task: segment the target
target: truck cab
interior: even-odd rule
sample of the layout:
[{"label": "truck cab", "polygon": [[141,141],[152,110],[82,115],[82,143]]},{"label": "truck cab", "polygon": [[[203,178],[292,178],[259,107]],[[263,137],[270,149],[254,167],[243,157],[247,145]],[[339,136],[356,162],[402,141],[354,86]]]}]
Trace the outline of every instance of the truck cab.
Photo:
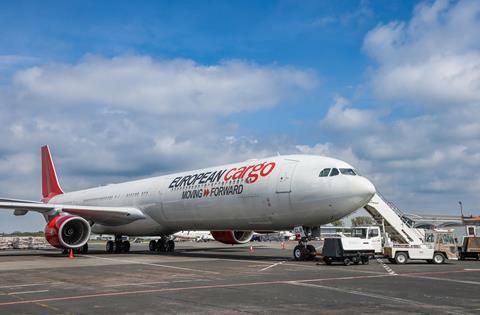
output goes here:
[{"label": "truck cab", "polygon": [[379,226],[360,226],[358,227],[353,227],[351,233],[351,237],[357,237],[363,239],[368,239],[371,245],[375,250],[375,254],[382,254],[383,250],[383,247],[381,231]]}]

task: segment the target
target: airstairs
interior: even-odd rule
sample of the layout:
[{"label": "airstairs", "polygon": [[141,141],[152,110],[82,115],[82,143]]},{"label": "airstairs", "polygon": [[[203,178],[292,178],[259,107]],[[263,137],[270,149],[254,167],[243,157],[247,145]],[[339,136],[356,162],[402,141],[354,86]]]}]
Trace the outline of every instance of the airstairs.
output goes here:
[{"label": "airstairs", "polygon": [[423,243],[424,235],[420,229],[413,228],[412,224],[394,204],[387,201],[377,192],[367,205],[363,208],[372,216],[376,223],[383,227],[384,232],[387,233],[390,239],[394,243],[401,244],[418,245]]}]

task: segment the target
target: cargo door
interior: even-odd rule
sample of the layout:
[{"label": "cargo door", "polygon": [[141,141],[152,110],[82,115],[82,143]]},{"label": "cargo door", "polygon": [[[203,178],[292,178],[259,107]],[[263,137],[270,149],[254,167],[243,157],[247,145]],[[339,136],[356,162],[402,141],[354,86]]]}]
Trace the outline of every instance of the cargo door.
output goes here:
[{"label": "cargo door", "polygon": [[278,176],[276,189],[276,193],[289,193],[291,192],[291,188],[292,178],[296,167],[299,161],[295,160],[287,160],[289,159],[282,161],[282,163],[280,171]]}]

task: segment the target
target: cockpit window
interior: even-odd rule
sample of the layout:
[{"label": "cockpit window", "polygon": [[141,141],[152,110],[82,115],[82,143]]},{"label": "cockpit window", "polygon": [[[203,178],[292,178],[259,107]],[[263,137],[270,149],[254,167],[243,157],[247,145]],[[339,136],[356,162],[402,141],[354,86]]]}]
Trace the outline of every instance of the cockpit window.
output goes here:
[{"label": "cockpit window", "polygon": [[334,167],[330,173],[330,176],[334,176],[339,175],[339,173],[338,169],[335,168]]},{"label": "cockpit window", "polygon": [[326,168],[324,169],[320,172],[319,177],[327,177],[330,171],[330,168]]},{"label": "cockpit window", "polygon": [[356,174],[354,170],[353,169],[341,168],[339,169],[342,174],[345,175],[350,175],[355,176]]}]

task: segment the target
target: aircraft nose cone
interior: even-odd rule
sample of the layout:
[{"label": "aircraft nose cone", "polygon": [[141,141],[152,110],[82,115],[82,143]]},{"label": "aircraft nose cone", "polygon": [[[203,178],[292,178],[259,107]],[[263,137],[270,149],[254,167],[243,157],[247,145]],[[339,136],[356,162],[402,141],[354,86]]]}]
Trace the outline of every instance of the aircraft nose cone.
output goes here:
[{"label": "aircraft nose cone", "polygon": [[375,194],[377,193],[377,191],[371,181],[370,181],[364,177],[361,178],[362,182],[360,185],[360,194],[365,197],[366,200],[370,201]]},{"label": "aircraft nose cone", "polygon": [[370,181],[366,178],[362,177],[357,177],[358,182],[356,186],[356,190],[359,196],[360,196],[367,202],[375,195],[376,191],[376,189],[372,182]]}]

